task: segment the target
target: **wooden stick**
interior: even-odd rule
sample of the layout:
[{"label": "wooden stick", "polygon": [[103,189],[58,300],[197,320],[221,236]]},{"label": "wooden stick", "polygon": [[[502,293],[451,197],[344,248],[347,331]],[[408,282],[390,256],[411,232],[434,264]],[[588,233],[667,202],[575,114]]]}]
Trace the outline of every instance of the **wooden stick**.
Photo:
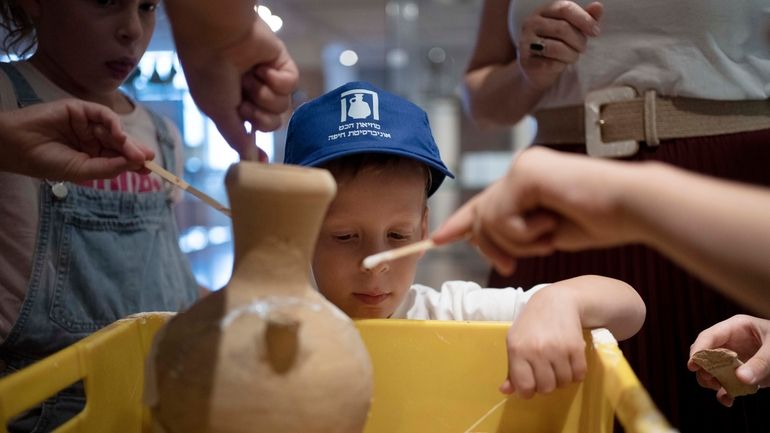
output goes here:
[{"label": "wooden stick", "polygon": [[145,167],[160,176],[167,181],[176,186],[194,195],[215,209],[230,217],[231,213],[229,209],[224,206],[211,197],[192,186],[181,178],[166,170],[164,168],[152,161],[145,161]]},{"label": "wooden stick", "polygon": [[368,256],[363,260],[362,265],[365,269],[370,270],[378,266],[384,262],[394,260],[406,256],[429,250],[437,246],[432,239],[427,239],[425,240],[390,250],[385,251]]}]

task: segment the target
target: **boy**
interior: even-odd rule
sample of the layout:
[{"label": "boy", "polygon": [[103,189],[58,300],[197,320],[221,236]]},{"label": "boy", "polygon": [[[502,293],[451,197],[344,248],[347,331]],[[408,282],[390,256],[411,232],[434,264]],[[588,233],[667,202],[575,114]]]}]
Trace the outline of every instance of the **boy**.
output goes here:
[{"label": "boy", "polygon": [[519,288],[483,289],[473,282],[454,281],[443,284],[440,291],[412,283],[419,254],[384,263],[367,271],[360,264],[369,255],[425,239],[428,235],[428,214],[427,199],[451,173],[442,162],[424,111],[407,101],[364,82],[352,82],[332,91],[300,107],[289,123],[284,163],[327,168],[338,182],[338,192],[330,206],[322,226],[312,264],[314,275],[319,291],[352,318],[384,318],[515,321],[508,334],[509,374],[500,391],[530,397],[535,392],[547,392],[583,378],[586,369],[582,328],[608,327],[619,340],[632,336],[643,324],[645,312],[644,304],[633,289],[622,281],[596,276],[583,276],[548,285],[540,285],[526,292]]}]

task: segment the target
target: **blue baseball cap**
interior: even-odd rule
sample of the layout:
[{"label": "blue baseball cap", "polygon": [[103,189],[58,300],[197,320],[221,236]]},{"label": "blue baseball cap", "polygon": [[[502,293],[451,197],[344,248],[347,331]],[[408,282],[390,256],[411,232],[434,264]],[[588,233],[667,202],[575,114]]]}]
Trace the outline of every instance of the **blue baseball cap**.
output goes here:
[{"label": "blue baseball cap", "polygon": [[428,197],[435,192],[447,176],[455,178],[441,159],[439,151],[431,132],[427,114],[416,105],[400,97],[382,90],[369,83],[359,81],[348,83],[300,106],[293,115],[289,123],[285,150],[284,163],[306,166],[318,166],[335,159],[350,155],[365,153],[381,153],[402,156],[424,163],[431,172],[431,184],[428,191]]}]

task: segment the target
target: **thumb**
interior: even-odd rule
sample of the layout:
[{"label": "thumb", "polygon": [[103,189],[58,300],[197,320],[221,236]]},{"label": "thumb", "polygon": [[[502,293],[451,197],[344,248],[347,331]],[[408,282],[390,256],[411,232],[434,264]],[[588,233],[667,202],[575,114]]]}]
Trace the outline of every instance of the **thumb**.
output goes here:
[{"label": "thumb", "polygon": [[463,206],[453,214],[431,235],[431,239],[438,245],[444,244],[461,238],[472,230],[476,214],[476,199],[474,198]]},{"label": "thumb", "polygon": [[762,386],[766,386],[770,385],[770,343],[765,342],[761,348],[743,365],[736,370],[736,376],[744,383]]},{"label": "thumb", "polygon": [[592,2],[584,8],[596,21],[600,20],[603,14],[603,4],[599,2]]}]

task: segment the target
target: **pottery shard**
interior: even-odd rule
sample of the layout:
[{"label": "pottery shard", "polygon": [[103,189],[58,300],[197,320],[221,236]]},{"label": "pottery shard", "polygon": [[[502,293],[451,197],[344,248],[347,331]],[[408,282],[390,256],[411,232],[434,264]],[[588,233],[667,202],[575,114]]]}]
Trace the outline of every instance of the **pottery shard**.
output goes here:
[{"label": "pottery shard", "polygon": [[692,359],[695,363],[717,379],[724,388],[729,396],[734,398],[740,396],[752,394],[757,392],[759,386],[746,384],[740,381],[735,374],[736,369],[743,364],[738,358],[736,353],[728,349],[720,348],[716,349],[708,349],[699,351],[692,355]]}]

